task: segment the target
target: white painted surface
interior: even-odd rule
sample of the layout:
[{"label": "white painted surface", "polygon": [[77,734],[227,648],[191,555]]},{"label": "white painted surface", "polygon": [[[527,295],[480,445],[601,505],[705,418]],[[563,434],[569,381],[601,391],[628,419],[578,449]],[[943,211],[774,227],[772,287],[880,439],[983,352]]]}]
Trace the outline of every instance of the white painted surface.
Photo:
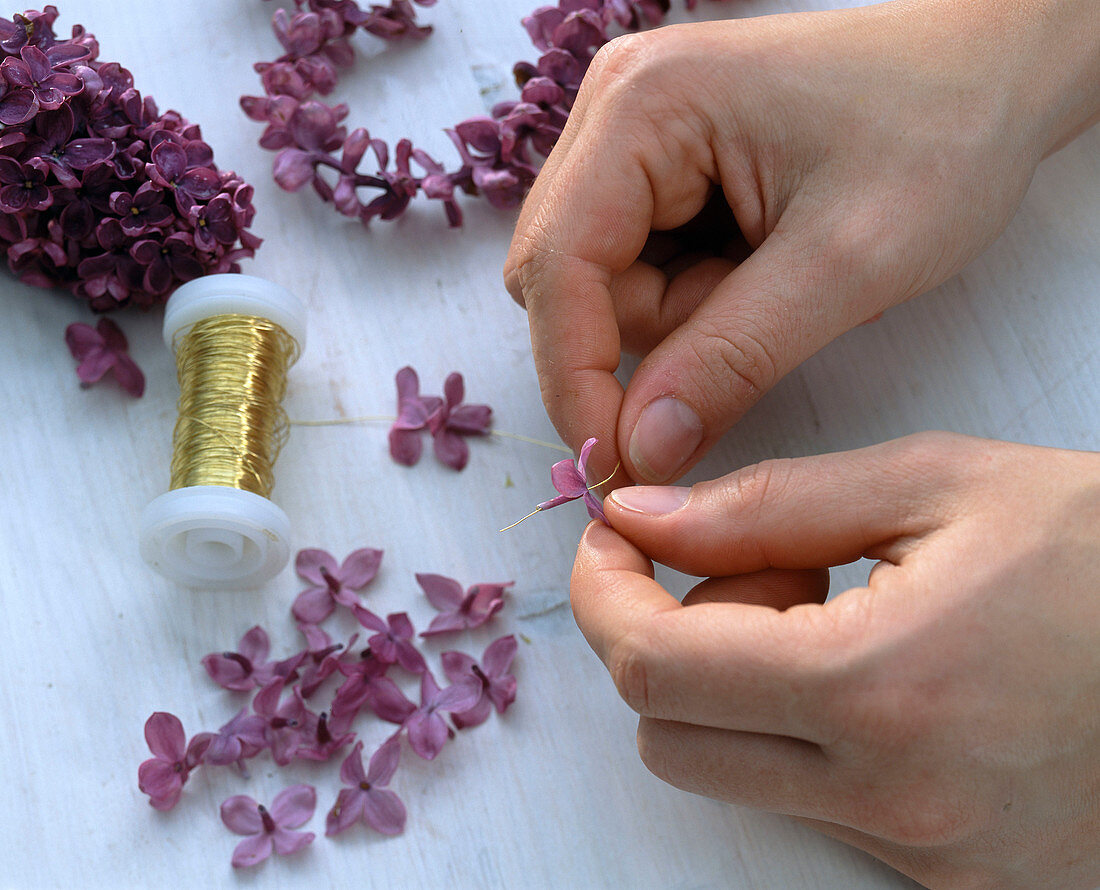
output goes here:
[{"label": "white painted surface", "polygon": [[[432,764],[406,756],[394,782],[410,813],[406,834],[389,840],[355,830],[333,841],[323,838],[323,817],[338,788],[337,763],[282,771],[261,756],[247,781],[227,770],[197,773],[172,813],[154,813],[136,787],[136,767],[147,755],[141,725],[154,709],[178,713],[188,731],[218,728],[239,703],[207,680],[198,659],[229,647],[255,622],[269,628],[277,653],[299,646],[287,609],[301,586],[289,568],[263,591],[230,595],[182,590],[149,572],[137,553],[137,515],[166,486],[176,391],[173,362],[160,337],[161,313],[119,318],[148,377],[147,395],[133,402],[108,385],[81,391],[61,337],[66,324],[89,317],[70,297],[25,287],[6,276],[0,282],[8,314],[0,333],[0,590],[0,888],[312,886],[524,888],[885,888],[914,886],[871,859],[781,817],[723,806],[667,787],[647,773],[633,751],[634,720],[579,635],[565,606],[571,558],[584,511],[563,507],[500,536],[496,530],[547,496],[551,452],[511,440],[473,441],[470,466],[458,475],[427,457],[413,470],[388,460],[385,424],[296,429],[277,466],[276,500],[293,520],[292,547],[320,546],[340,556],[367,544],[387,551],[368,603],[378,612],[408,610],[420,628],[432,613],[413,582],[414,571],[441,572],[465,582],[516,579],[498,628],[525,635],[516,663],[520,697],[506,716],[463,734]],[[305,194],[283,194],[269,180],[270,155],[254,144],[262,127],[243,118],[236,97],[258,91],[250,63],[279,53],[268,26],[272,5],[250,0],[150,4],[141,0],[71,0],[61,7],[60,33],[83,21],[101,40],[101,57],[130,67],[140,90],[202,125],[220,166],[234,168],[257,186],[255,231],[267,241],[245,271],[281,282],[310,305],[310,347],[291,374],[287,411],[298,420],[393,412],[395,370],[410,362],[433,393],[452,369],[465,373],[469,400],[490,402],[499,428],[553,440],[538,397],[524,316],[505,295],[499,277],[513,219],[469,201],[463,230],[447,230],[435,205],[413,211],[398,225],[361,230]],[[1083,449],[1100,449],[1100,133],[1096,130],[1043,164],[1016,220],[984,256],[938,290],[840,339],[779,384],[692,475],[700,479],[758,459],[843,449],[931,428]],[[360,64],[341,95],[353,106],[351,121],[390,141],[405,135],[450,163],[451,148],[441,128],[483,111],[481,87],[490,102],[510,95],[510,61],[536,56],[518,22],[531,0],[443,0],[425,16],[438,27],[432,39]],[[238,792],[264,800],[295,779],[318,785],[317,840],[306,854],[239,876],[228,865],[236,840],[217,819],[219,801]],[[777,0],[743,5],[753,15],[795,7]],[[476,634],[459,646],[478,655],[491,634]],[[368,748],[384,730],[365,729]]]}]

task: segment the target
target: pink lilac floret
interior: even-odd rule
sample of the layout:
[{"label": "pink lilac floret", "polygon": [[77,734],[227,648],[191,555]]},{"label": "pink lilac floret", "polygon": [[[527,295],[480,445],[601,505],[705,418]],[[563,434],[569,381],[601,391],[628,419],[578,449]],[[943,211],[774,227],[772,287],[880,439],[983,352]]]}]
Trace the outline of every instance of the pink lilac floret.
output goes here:
[{"label": "pink lilac floret", "polygon": [[254,866],[266,859],[274,852],[283,855],[291,855],[301,851],[313,841],[315,833],[295,831],[312,817],[316,804],[316,791],[311,785],[297,784],[284,789],[275,796],[269,810],[248,795],[236,795],[223,802],[220,811],[222,822],[234,833],[247,836],[235,848],[231,862],[234,868]]},{"label": "pink lilac floret", "polygon": [[336,801],[326,818],[326,835],[333,836],[361,821],[380,833],[390,836],[400,834],[404,829],[407,817],[406,808],[396,793],[386,787],[396,771],[400,757],[400,736],[396,734],[389,737],[371,756],[368,769],[364,771],[362,758],[363,742],[358,741],[341,765],[340,777],[347,787],[340,791]]},{"label": "pink lilac floret", "polygon": [[515,582],[475,584],[465,591],[456,579],[432,573],[417,573],[416,579],[429,601],[441,613],[432,619],[427,630],[421,633],[421,637],[430,637],[478,627],[488,622],[503,606],[503,595]]},{"label": "pink lilac floret", "polygon": [[515,677],[508,672],[517,650],[517,640],[512,634],[491,642],[483,654],[480,664],[467,654],[455,651],[446,651],[441,654],[441,660],[445,674],[453,684],[472,676],[481,684],[481,694],[474,706],[467,710],[452,713],[451,718],[458,729],[480,725],[488,718],[493,708],[502,714],[515,699],[517,686]]}]

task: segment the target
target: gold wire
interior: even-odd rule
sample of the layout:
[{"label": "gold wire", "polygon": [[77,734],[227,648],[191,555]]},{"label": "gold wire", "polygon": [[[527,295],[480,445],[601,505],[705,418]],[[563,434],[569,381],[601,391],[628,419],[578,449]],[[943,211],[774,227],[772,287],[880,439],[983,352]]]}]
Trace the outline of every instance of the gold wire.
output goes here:
[{"label": "gold wire", "polygon": [[175,344],[180,396],[174,436],[170,489],[207,484],[242,489],[269,498],[274,482],[273,465],[288,435],[288,421],[282,405],[288,369],[298,357],[299,346],[285,330],[267,319],[242,315],[219,315],[196,322]]}]

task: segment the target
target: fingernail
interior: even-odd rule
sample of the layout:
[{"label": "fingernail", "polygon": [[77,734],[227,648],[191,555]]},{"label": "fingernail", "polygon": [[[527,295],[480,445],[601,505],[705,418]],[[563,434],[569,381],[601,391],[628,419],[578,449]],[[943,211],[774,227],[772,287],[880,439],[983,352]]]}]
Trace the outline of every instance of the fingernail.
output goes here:
[{"label": "fingernail", "polygon": [[610,499],[623,508],[630,511],[655,516],[664,515],[675,511],[684,506],[689,498],[691,489],[684,486],[636,486],[617,489],[609,495]]},{"label": "fingernail", "polygon": [[703,424],[699,417],[688,405],[673,397],[663,397],[655,400],[644,408],[630,438],[629,447],[630,460],[638,473],[648,481],[659,483],[674,477],[696,450],[703,439]]}]

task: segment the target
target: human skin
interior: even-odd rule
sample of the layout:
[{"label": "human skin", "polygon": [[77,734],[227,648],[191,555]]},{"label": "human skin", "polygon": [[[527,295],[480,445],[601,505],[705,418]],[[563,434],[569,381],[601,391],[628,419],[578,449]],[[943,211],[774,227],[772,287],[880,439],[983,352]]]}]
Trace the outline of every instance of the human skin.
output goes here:
[{"label": "human skin", "polygon": [[[638,497],[669,506],[676,492],[664,486],[617,489],[604,503],[612,529],[592,524],[579,546],[572,591],[577,622],[640,717],[639,746],[649,768],[673,784],[707,795],[795,815],[933,887],[1090,888],[1100,882],[1100,543],[1100,457],[936,434],[858,452],[762,465],[694,488],[686,506],[662,516],[637,511]],[[682,475],[778,379],[843,331],[948,279],[995,239],[1012,216],[1039,162],[1100,117],[1100,9],[1093,0],[898,0],[875,7],[673,27],[614,41],[596,56],[565,131],[523,207],[504,271],[509,292],[529,311],[533,352],[548,415],[574,450],[591,435],[602,440],[591,464],[597,479],[622,460],[617,482],[664,482]],[[823,605],[828,567],[863,556],[881,560],[868,583]],[[651,580],[650,558],[710,578],[679,604]],[[622,350],[645,356],[624,390],[614,376]]]},{"label": "human skin", "polygon": [[[609,526],[590,523],[580,543],[572,579],[572,603],[578,626],[607,667],[624,700],[641,715],[637,741],[643,761],[656,775],[681,788],[719,799],[790,814],[883,860],[931,888],[1090,889],[1100,885],[1100,483],[1100,455],[939,434],[923,434],[852,452],[764,463],[694,487],[646,486],[619,488],[604,500]],[[825,603],[829,567],[861,557],[878,560],[866,587],[850,589]],[[653,580],[651,557],[689,574],[710,576],[679,602]]]},{"label": "human skin", "polygon": [[[507,289],[529,312],[533,353],[548,414],[566,443],[576,449],[591,435],[600,439],[592,472],[606,475],[620,456],[625,470],[618,481],[664,482],[682,475],[779,378],[844,331],[948,279],[997,237],[1014,213],[1040,160],[1100,117],[1100,10],[1093,0],[897,0],[865,8],[673,26],[614,40],[597,53],[563,133],[523,205],[504,270]],[[644,356],[625,391],[614,376],[622,350]]]}]

